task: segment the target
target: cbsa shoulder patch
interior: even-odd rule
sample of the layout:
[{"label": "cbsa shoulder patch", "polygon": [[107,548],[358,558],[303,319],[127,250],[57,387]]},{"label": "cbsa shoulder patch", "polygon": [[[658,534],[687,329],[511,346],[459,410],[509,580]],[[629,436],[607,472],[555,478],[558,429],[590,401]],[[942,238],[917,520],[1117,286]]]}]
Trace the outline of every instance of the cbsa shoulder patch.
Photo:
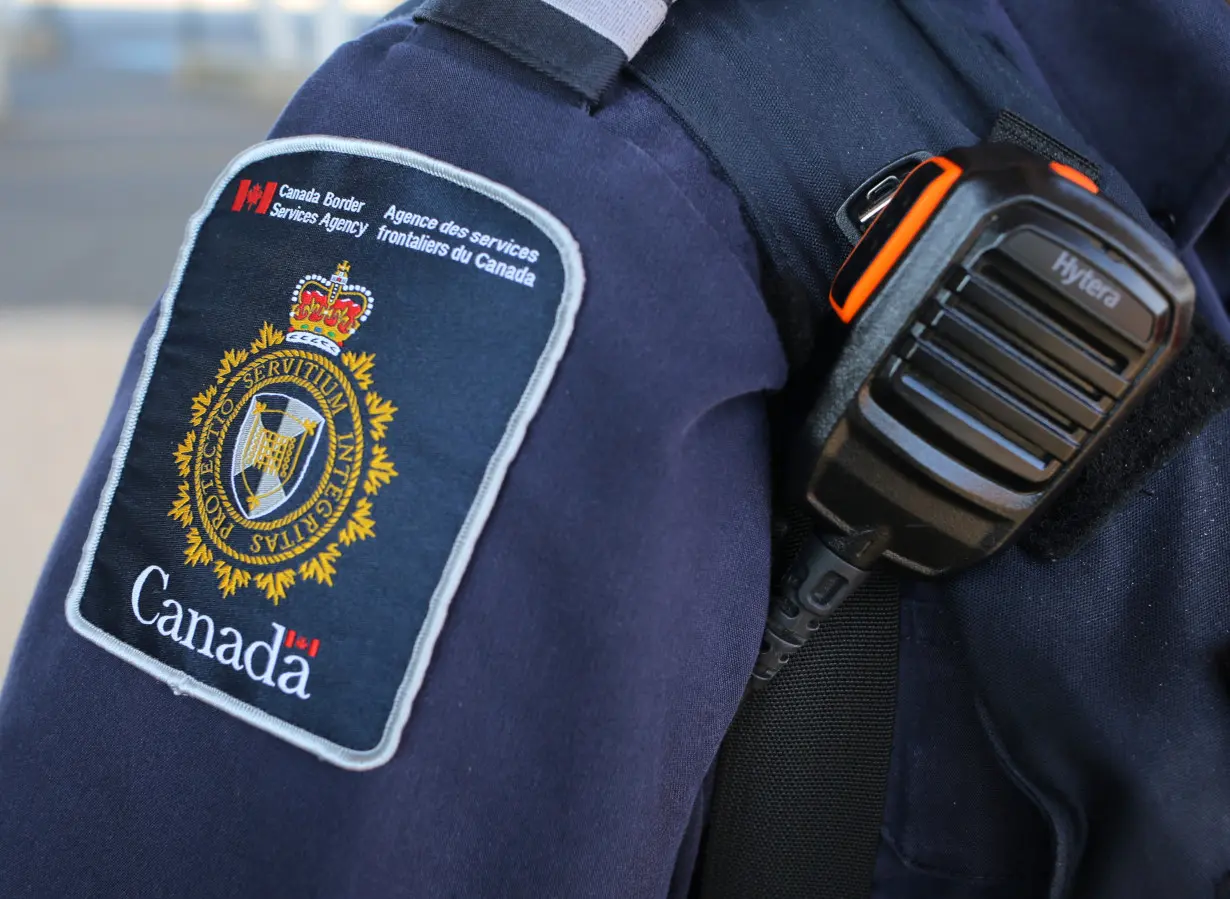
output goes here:
[{"label": "cbsa shoulder patch", "polygon": [[381,144],[315,137],[279,140],[256,146],[232,162],[189,227],[67,604],[67,618],[77,632],[170,685],[347,769],[371,769],[392,757],[454,596],[505,477],[569,341],[584,282],[579,249],[565,227],[547,212],[499,184],[412,152]]}]

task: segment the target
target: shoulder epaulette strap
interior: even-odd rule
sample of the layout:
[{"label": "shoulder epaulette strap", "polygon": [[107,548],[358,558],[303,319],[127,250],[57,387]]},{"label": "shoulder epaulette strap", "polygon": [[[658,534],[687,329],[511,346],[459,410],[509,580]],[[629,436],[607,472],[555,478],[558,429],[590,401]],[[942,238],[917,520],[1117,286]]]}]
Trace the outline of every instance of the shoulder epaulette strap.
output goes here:
[{"label": "shoulder epaulette strap", "polygon": [[427,0],[413,13],[416,20],[431,22],[458,30],[495,48],[522,63],[566,85],[591,103],[599,102],[620,71],[661,25],[673,0]]}]

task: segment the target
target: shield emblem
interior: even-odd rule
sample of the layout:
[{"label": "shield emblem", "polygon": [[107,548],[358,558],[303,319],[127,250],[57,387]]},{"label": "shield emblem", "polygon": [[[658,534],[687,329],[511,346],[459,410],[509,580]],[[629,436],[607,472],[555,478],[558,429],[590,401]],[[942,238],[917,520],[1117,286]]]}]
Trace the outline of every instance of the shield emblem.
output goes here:
[{"label": "shield emblem", "polygon": [[238,508],[248,519],[259,519],[286,503],[300,486],[324,428],[325,419],[319,412],[301,400],[278,393],[259,393],[252,397],[237,436],[232,453],[231,481]]}]

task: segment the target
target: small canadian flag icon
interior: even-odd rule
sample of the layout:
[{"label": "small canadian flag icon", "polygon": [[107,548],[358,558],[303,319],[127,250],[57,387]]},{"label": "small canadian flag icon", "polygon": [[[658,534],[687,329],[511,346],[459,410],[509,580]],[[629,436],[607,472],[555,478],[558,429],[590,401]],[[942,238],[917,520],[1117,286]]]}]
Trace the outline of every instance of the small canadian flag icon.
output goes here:
[{"label": "small canadian flag icon", "polygon": [[289,630],[286,635],[284,644],[287,649],[296,649],[307,652],[310,657],[315,658],[320,646],[320,639],[309,639],[293,630]]},{"label": "small canadian flag icon", "polygon": [[263,186],[248,179],[242,179],[239,184],[237,192],[233,201],[231,210],[235,212],[246,210],[264,214],[268,211],[276,192],[278,182],[266,182]]}]

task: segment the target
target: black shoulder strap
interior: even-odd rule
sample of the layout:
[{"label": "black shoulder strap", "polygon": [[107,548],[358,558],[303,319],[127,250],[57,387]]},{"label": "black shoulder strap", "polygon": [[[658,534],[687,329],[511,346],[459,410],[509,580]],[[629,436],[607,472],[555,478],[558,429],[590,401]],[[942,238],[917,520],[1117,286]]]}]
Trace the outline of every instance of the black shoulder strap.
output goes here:
[{"label": "black shoulder strap", "polygon": [[898,663],[899,603],[896,579],[877,573],[829,619],[764,691],[750,694],[741,707],[720,751],[706,837],[694,896],[698,899],[864,899],[870,894],[881,829],[894,728]]},{"label": "black shoulder strap", "polygon": [[413,15],[416,20],[433,22],[457,30],[486,43],[522,63],[564,84],[592,103],[598,103],[620,71],[664,21],[671,0],[622,0],[618,2],[596,2],[585,0],[426,0]]}]

